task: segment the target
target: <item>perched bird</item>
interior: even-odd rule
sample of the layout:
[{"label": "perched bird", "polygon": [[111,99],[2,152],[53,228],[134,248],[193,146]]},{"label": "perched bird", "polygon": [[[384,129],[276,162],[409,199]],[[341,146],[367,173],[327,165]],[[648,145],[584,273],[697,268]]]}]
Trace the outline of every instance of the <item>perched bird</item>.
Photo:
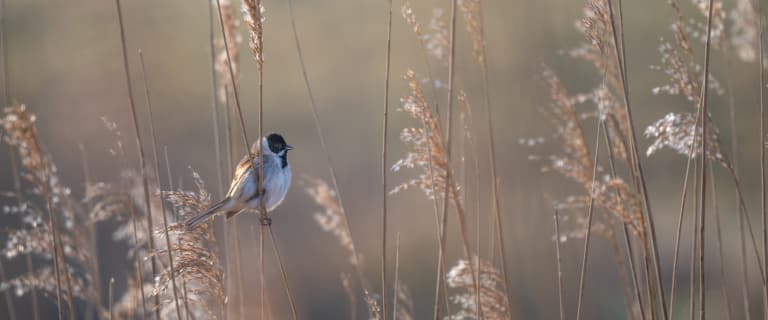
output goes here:
[{"label": "perched bird", "polygon": [[[264,204],[267,212],[271,211],[283,202],[290,186],[292,174],[287,158],[287,153],[294,148],[287,144],[282,136],[276,133],[272,133],[252,145],[251,151],[254,155],[254,165],[250,166],[248,154],[238,164],[228,192],[223,200],[213,205],[204,212],[187,220],[185,224],[187,228],[192,228],[207,221],[210,217],[223,213],[229,219],[245,209],[259,210],[260,206],[259,192],[257,193],[258,176],[263,164],[263,188]],[[260,144],[264,164],[260,163],[260,158],[256,151]],[[254,176],[254,167],[256,171]]]}]

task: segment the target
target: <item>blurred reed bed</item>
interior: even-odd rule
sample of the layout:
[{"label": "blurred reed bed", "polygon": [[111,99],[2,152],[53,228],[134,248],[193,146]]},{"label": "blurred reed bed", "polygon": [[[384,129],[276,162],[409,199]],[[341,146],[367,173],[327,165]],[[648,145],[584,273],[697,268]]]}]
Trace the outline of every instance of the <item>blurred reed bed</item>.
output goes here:
[{"label": "blurred reed bed", "polygon": [[[641,124],[633,119],[621,0],[587,0],[577,27],[586,40],[565,52],[565,57],[591,65],[600,81],[584,92],[572,93],[553,67],[543,66],[539,79],[549,90],[549,105],[541,110],[552,122],[552,138],[521,139],[526,145],[554,144],[554,153],[529,157],[542,163],[542,171],[576,183],[579,192],[553,202],[557,226],[552,237],[557,247],[558,291],[561,319],[573,313],[578,320],[584,316],[589,289],[591,240],[608,243],[620,281],[627,319],[670,319],[687,305],[690,317],[706,318],[713,271],[705,272],[706,217],[714,208],[721,298],[727,318],[750,318],[753,310],[748,271],[759,270],[764,306],[768,306],[766,278],[768,248],[764,171],[765,145],[761,143],[761,242],[755,234],[733,157],[738,151],[734,136],[730,153],[721,146],[720,122],[708,110],[708,95],[732,96],[731,74],[714,74],[710,70],[712,48],[728,64],[739,61],[763,65],[763,18],[759,4],[738,0],[729,12],[721,1],[694,0],[686,5],[670,0],[671,40],[660,38],[659,64],[651,67],[666,78],[650,93],[669,95],[685,101],[694,109],[670,112],[641,130],[651,145],[642,153],[636,135]],[[103,119],[105,130],[113,136],[114,176],[112,181],[91,181],[85,148],[81,146],[86,186],[73,192],[58,176],[58,168],[37,137],[36,116],[23,104],[8,104],[0,120],[3,142],[13,150],[14,204],[3,210],[19,220],[6,236],[3,260],[26,259],[26,272],[2,276],[0,289],[18,296],[27,295],[55,302],[59,318],[141,319],[152,318],[206,319],[253,319],[257,316],[246,312],[246,278],[242,262],[240,229],[236,221],[212,221],[192,230],[184,227],[184,220],[208,208],[213,198],[222,195],[235,158],[241,155],[234,138],[241,134],[247,152],[249,141],[239,99],[241,24],[247,29],[252,56],[259,72],[259,133],[262,127],[263,68],[269,64],[264,51],[265,6],[259,1],[214,0],[209,6],[212,122],[218,181],[212,193],[195,171],[191,170],[192,189],[174,188],[166,155],[167,182],[163,183],[151,108],[149,112],[153,160],[148,163],[138,117],[134,105],[121,11],[117,1],[130,110],[139,154],[138,169],[129,164],[120,127],[126,120]],[[381,243],[381,284],[370,281],[364,253],[357,249],[311,87],[290,0],[291,25],[315,127],[326,159],[330,180],[306,176],[299,182],[319,209],[313,216],[319,228],[334,237],[347,256],[349,270],[339,270],[339,281],[346,293],[350,319],[522,319],[522,300],[510,293],[514,283],[510,278],[503,219],[511,214],[502,210],[496,167],[496,146],[491,96],[481,0],[450,1],[450,11],[435,7],[424,25],[408,2],[399,11],[424,54],[401,72],[404,88],[398,110],[409,116],[412,124],[400,130],[399,139],[408,151],[392,164],[387,163],[389,114],[391,2],[387,2],[387,52],[382,140],[382,226]],[[418,213],[417,219],[435,219],[434,289],[431,296],[412,296],[407,283],[399,279],[401,249],[398,235],[394,260],[388,259],[391,243],[387,228],[387,198],[418,188],[432,204],[433,213]],[[687,157],[676,228],[671,283],[666,280],[659,245],[643,163],[666,148]],[[258,235],[259,318],[314,318],[297,307],[309,302],[295,301],[291,288],[301,284],[290,281],[267,216],[263,212]],[[718,190],[735,191],[738,205],[740,270],[725,270]],[[98,229],[108,224],[113,242],[124,244],[126,258],[134,262],[107,279],[100,278]],[[456,72],[457,36],[469,38],[474,71],[482,77],[482,94],[468,94]],[[564,287],[560,243],[583,240],[577,288]],[[678,266],[684,227],[691,229],[690,277],[688,293],[679,289]],[[290,310],[272,310],[281,291],[265,287],[265,263],[278,265]],[[741,296],[734,296],[723,279],[741,273]],[[714,169],[723,168],[731,181],[719,190]],[[445,248],[449,239],[460,242],[462,254],[453,257]],[[271,237],[273,257],[265,257],[265,233]],[[114,292],[114,277],[125,277],[126,288]],[[415,314],[417,305],[431,305],[432,314]],[[576,313],[565,301],[576,288]],[[732,97],[727,99],[732,127],[736,110]],[[390,174],[406,181],[392,187],[387,182]],[[150,91],[145,76],[145,97],[150,108]],[[480,194],[480,185],[488,185],[489,195]],[[484,232],[483,220],[491,224],[490,235]],[[479,128],[488,129],[483,140],[478,137]],[[481,172],[480,162],[488,163],[489,172]],[[691,224],[684,223],[685,212],[691,213]],[[761,73],[761,117],[764,81]],[[387,276],[393,266],[395,278],[391,282]],[[484,123],[474,118],[475,114],[485,115]],[[761,142],[766,137],[761,121]]]}]

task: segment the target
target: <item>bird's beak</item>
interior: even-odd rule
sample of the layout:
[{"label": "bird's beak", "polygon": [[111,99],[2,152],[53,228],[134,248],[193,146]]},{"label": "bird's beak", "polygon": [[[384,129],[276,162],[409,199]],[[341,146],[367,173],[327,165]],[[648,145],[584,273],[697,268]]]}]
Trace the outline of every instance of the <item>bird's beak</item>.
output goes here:
[{"label": "bird's beak", "polygon": [[294,147],[290,145],[286,145],[286,150],[290,150],[294,149]]}]

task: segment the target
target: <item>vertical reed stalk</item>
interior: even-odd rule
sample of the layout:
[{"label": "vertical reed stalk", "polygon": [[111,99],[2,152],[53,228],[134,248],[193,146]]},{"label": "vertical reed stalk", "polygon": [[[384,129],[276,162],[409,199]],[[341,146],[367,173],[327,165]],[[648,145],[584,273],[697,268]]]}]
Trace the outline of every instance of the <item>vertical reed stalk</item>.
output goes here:
[{"label": "vertical reed stalk", "polygon": [[493,207],[497,222],[496,227],[496,234],[498,238],[501,263],[501,272],[503,280],[503,286],[509,308],[507,308],[508,315],[511,319],[512,313],[511,292],[509,288],[509,278],[507,272],[507,261],[503,235],[504,235],[500,204],[500,199],[498,189],[498,178],[496,160],[496,153],[492,110],[490,93],[489,72],[487,61],[486,46],[486,40],[484,34],[484,21],[482,11],[482,2],[478,0],[480,25],[479,31],[482,44],[482,58],[480,62],[482,77],[484,100],[486,111],[487,132],[489,144],[489,156],[491,171],[491,187],[493,202]]},{"label": "vertical reed stalk", "polygon": [[[98,258],[98,250],[99,246],[97,228],[97,223],[88,223],[88,238],[91,243],[88,249],[92,258],[91,263],[88,267],[91,274],[93,274],[93,284],[96,292],[95,303],[89,303],[85,318],[89,320],[93,318],[93,312],[95,307],[97,314],[102,309],[102,300],[101,295],[102,291],[100,269]],[[83,144],[78,144],[78,147],[81,154],[81,161],[83,172],[83,176],[86,188],[92,184],[90,169],[85,148]],[[86,208],[87,212],[90,212],[92,208],[92,204],[89,198],[86,202]]]},{"label": "vertical reed stalk", "polygon": [[560,243],[561,235],[559,225],[559,213],[557,208],[554,208],[555,233],[556,239],[555,238],[556,251],[557,274],[558,282],[558,296],[559,308],[560,320],[565,320],[564,290],[564,283],[562,269],[562,264],[560,250]]},{"label": "vertical reed stalk", "polygon": [[[318,109],[310,83],[299,37],[296,25],[293,0],[287,0],[288,6],[289,14],[294,41],[302,75],[307,92],[309,101],[309,107],[313,117],[313,122],[321,148],[325,156],[326,164],[329,171],[331,180],[343,219],[343,223],[346,233],[350,235],[351,245],[352,250],[355,261],[361,261],[354,242],[348,220],[341,191],[338,182],[337,174],[329,151],[328,150],[326,140],[322,130]],[[368,285],[363,276],[360,266],[357,263],[353,265],[358,279],[362,287],[366,290]]]},{"label": "vertical reed stalk", "polygon": [[[635,264],[633,250],[627,223],[623,220],[621,221],[622,227],[622,233],[627,254],[628,263],[630,267],[630,273],[632,278],[635,296],[637,301],[641,319],[645,320],[646,318],[642,295]],[[617,177],[615,160],[614,156],[612,143],[606,123],[603,121],[602,126],[607,149],[608,153],[612,179]],[[628,306],[631,314],[634,314],[632,306]],[[621,198],[620,192],[616,191],[617,198]]]},{"label": "vertical reed stalk", "polygon": [[[757,1],[758,26],[759,34],[757,45],[759,49],[759,55],[758,59],[759,63],[760,113],[760,145],[758,146],[760,150],[761,200],[762,233],[763,237],[763,261],[761,275],[764,279],[768,278],[768,248],[768,219],[767,212],[765,164],[766,159],[765,114],[764,94],[765,90],[764,50],[764,33],[762,5],[761,1]],[[764,316],[768,314],[768,285],[763,281],[763,308]]]},{"label": "vertical reed stalk", "polygon": [[221,154],[223,151],[220,145],[220,133],[219,124],[218,107],[217,90],[218,86],[215,66],[216,60],[214,37],[215,32],[214,25],[214,15],[212,5],[209,0],[204,0],[208,9],[209,45],[211,68],[211,108],[213,129],[214,145],[214,151],[216,159],[216,170],[218,182],[219,197],[224,197],[224,183],[222,171],[224,167]]},{"label": "vertical reed stalk", "polygon": [[109,286],[108,291],[109,289],[109,319],[112,320],[113,318],[113,298],[114,282],[114,278],[110,278]]},{"label": "vertical reed stalk", "polygon": [[[294,300],[293,295],[290,288],[287,275],[281,255],[278,247],[276,241],[271,225],[267,227],[270,237],[274,254],[278,261],[279,267],[281,274],[281,278],[288,298],[292,316],[292,320],[296,320],[298,319],[296,306]],[[252,227],[252,233],[254,230]]]},{"label": "vertical reed stalk", "polygon": [[719,205],[717,197],[717,185],[714,173],[714,166],[710,165],[709,168],[711,178],[712,176],[711,183],[712,201],[716,222],[716,230],[718,250],[719,260],[719,267],[721,282],[721,290],[723,297],[723,301],[726,308],[726,319],[731,320],[732,310],[731,299],[730,299],[727,288],[728,283],[725,270],[725,257],[723,248],[721,227],[721,223]]},{"label": "vertical reed stalk", "polygon": [[[475,274],[466,228],[465,214],[460,204],[455,184],[451,184],[452,173],[450,168],[452,143],[451,144],[452,129],[451,131],[453,107],[454,82],[455,78],[456,24],[456,14],[457,0],[451,0],[450,52],[449,56],[448,83],[448,110],[446,132],[446,162],[447,164],[443,198],[444,201],[442,214],[443,220],[440,245],[439,258],[444,260],[445,242],[446,239],[445,234],[449,197],[452,197],[457,210],[457,216],[465,258],[468,262],[468,266],[470,270],[470,274]],[[435,320],[439,319],[439,307],[434,316]],[[476,287],[475,281],[475,277],[471,277],[472,281],[472,288]],[[438,268],[438,276],[442,272],[442,268]],[[438,281],[438,292],[442,283]],[[482,314],[482,308],[478,307]],[[478,291],[474,294],[480,294]]]},{"label": "vertical reed stalk", "polygon": [[[613,38],[617,65],[619,70],[623,92],[624,107],[626,111],[630,134],[631,159],[633,163],[632,167],[632,171],[639,183],[643,206],[646,212],[645,222],[650,232],[650,244],[655,264],[656,282],[656,287],[661,303],[663,319],[667,320],[669,317],[666,304],[663,283],[661,276],[661,267],[656,238],[656,234],[652,211],[646,185],[645,179],[641,162],[639,161],[637,140],[630,101],[628,77],[628,72],[625,64],[626,58],[624,50],[624,36],[623,19],[621,16],[618,22],[621,27],[621,35],[619,36],[612,7],[612,0],[607,0]],[[622,2],[618,0],[619,13],[621,12]],[[647,243],[644,238],[643,247],[647,249]],[[644,255],[649,250],[644,249]]]},{"label": "vertical reed stalk", "polygon": [[699,269],[700,285],[699,289],[700,311],[700,319],[704,320],[706,316],[706,296],[705,267],[705,237],[706,197],[707,183],[706,185],[707,174],[706,170],[707,164],[707,126],[708,114],[707,109],[709,78],[710,56],[711,45],[712,19],[714,0],[709,0],[708,14],[707,19],[707,32],[705,48],[704,77],[702,87],[702,98],[699,108],[702,114],[701,129],[701,141],[702,146],[701,155],[701,164],[700,173],[701,177],[700,200],[700,207],[701,211],[700,218],[700,227],[699,236],[700,246],[699,257],[700,261]]},{"label": "vertical reed stalk", "polygon": [[[139,154],[139,162],[142,179],[148,231],[149,252],[155,252],[155,244],[152,235],[153,226],[152,219],[152,210],[151,210],[146,163],[144,152],[144,147],[140,136],[138,120],[134,99],[132,93],[132,86],[128,61],[126,40],[123,19],[121,4],[121,0],[116,0],[116,4],[120,34],[123,63],[127,93],[129,101],[129,106],[133,121],[133,125],[135,133],[137,146]],[[152,279],[157,276],[157,265],[156,256],[152,253],[151,260]],[[160,299],[157,294],[155,297],[155,306],[152,308],[155,312],[156,318],[160,320]]]},{"label": "vertical reed stalk", "polygon": [[393,308],[392,319],[395,320],[397,319],[398,311],[399,291],[399,277],[400,255],[400,234],[399,231],[396,235],[395,254],[395,264],[394,287],[393,304]]},{"label": "vertical reed stalk", "polygon": [[597,173],[599,152],[600,150],[600,135],[602,127],[602,118],[598,118],[594,158],[592,166],[593,172],[589,199],[588,204],[587,227],[583,251],[579,283],[579,287],[576,319],[580,320],[582,316],[583,306],[584,290],[586,279],[586,274],[587,270],[591,236],[593,216],[594,206],[595,184]]},{"label": "vertical reed stalk", "polygon": [[387,255],[386,251],[387,247],[387,196],[388,192],[387,181],[387,145],[389,101],[391,52],[392,0],[387,0],[387,11],[386,46],[385,55],[386,57],[384,81],[384,96],[382,134],[381,168],[382,194],[382,221],[381,266],[381,297],[382,305],[381,307],[383,320],[387,319],[388,308],[387,299],[388,294],[386,277]]},{"label": "vertical reed stalk", "polygon": [[[161,186],[159,169],[160,165],[157,142],[154,125],[154,121],[151,101],[148,81],[146,74],[144,59],[142,50],[140,48],[138,52],[140,63],[140,67],[144,88],[145,97],[149,119],[151,140],[152,140],[152,147],[155,173],[158,189]],[[170,276],[172,285],[172,289],[175,307],[178,319],[182,319],[178,296],[174,266],[173,251],[168,230],[168,224],[165,206],[165,202],[162,196],[162,191],[160,190],[159,198],[161,207],[161,214],[163,218],[163,226],[165,237],[169,262]]]}]

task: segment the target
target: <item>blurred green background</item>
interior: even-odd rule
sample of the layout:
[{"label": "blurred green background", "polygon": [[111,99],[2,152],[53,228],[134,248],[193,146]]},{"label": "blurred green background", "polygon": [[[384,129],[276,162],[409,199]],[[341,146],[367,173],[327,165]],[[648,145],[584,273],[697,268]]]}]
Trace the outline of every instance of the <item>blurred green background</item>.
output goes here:
[{"label": "blurred green background", "polygon": [[[542,111],[550,105],[548,90],[539,76],[545,64],[556,70],[572,93],[586,91],[600,84],[600,74],[587,64],[562,53],[584,40],[575,27],[586,1],[527,1],[483,0],[504,224],[514,312],[519,319],[556,319],[558,312],[551,200],[582,193],[581,187],[554,174],[540,172],[542,162],[529,160],[529,155],[545,155],[559,151],[551,137],[555,129]],[[84,190],[78,143],[86,147],[95,180],[110,180],[117,173],[108,150],[115,141],[99,119],[103,116],[117,123],[130,153],[135,155],[121,56],[115,5],[112,1],[78,0],[66,1],[6,0],[6,29],[10,96],[37,114],[41,140],[55,160],[64,181],[80,196]],[[308,71],[350,219],[353,236],[366,261],[366,276],[378,287],[381,202],[380,166],[381,116],[384,87],[386,1],[296,0],[296,17]],[[145,135],[148,130],[136,49],[144,50],[160,146],[168,146],[173,175],[190,182],[190,167],[199,172],[217,199],[216,177],[210,105],[211,98],[207,0],[125,0],[123,10],[135,94]],[[352,271],[334,237],[318,228],[312,215],[318,210],[297,179],[284,204],[276,212],[274,227],[302,318],[347,319],[348,305],[338,274]],[[286,2],[266,0],[264,108],[265,131],[280,131],[295,148],[290,157],[294,174],[329,179],[324,156],[316,136],[294,46]],[[682,98],[651,95],[651,89],[665,81],[663,74],[648,67],[659,63],[659,37],[670,39],[672,12],[665,1],[624,1],[629,82],[638,131],[669,112],[693,110]],[[390,196],[390,262],[394,262],[394,236],[401,235],[400,277],[412,290],[419,320],[431,316],[437,244],[431,203],[418,190]],[[736,158],[754,221],[759,221],[759,116],[757,66],[734,60],[729,66],[720,52],[715,52],[712,61],[715,78],[732,77],[737,113],[737,128],[728,127],[727,97],[712,95],[710,108],[723,136],[723,150],[731,150],[728,137],[734,129],[742,149]],[[670,282],[674,230],[685,163],[685,158],[666,150],[651,158],[643,157],[656,218],[667,290]],[[399,14],[402,1],[395,0],[393,10],[390,146],[388,164],[392,164],[406,151],[398,139],[401,128],[419,125],[402,112],[394,112],[407,88],[401,76],[408,67],[425,74],[424,58],[413,33]],[[594,242],[586,288],[585,319],[620,319],[626,317],[621,286],[608,245],[601,239]],[[467,92],[474,109],[482,180],[489,179],[480,72],[472,56],[471,42],[459,18],[457,38],[457,85]],[[740,315],[737,223],[733,191],[725,175],[720,175],[727,287],[733,299],[735,316]],[[258,75],[246,43],[241,46],[240,94],[251,138],[257,136]],[[247,309],[257,311],[258,279],[255,244],[248,229],[258,224],[255,215],[241,220]],[[127,262],[118,247],[112,248],[108,225],[101,230],[102,278],[116,277],[118,293],[124,288]],[[575,310],[582,240],[573,239],[563,245],[567,307],[571,315]],[[714,233],[707,233],[709,282],[708,307],[712,318],[724,317]],[[448,14],[449,1],[414,1],[412,9],[425,27],[434,7]],[[0,191],[13,190],[7,148],[0,148]],[[452,265],[461,256],[456,225],[450,224],[448,263]],[[267,274],[269,290],[282,293],[278,270],[271,264]],[[484,228],[490,208],[490,188],[486,182],[481,187]],[[29,297],[14,299],[20,319],[30,318]],[[275,314],[288,316],[288,304],[282,294],[273,295]],[[535,148],[519,144],[519,138],[544,137],[548,142]],[[390,174],[391,187],[410,178],[415,170]],[[688,288],[688,258],[681,261],[680,288]],[[759,311],[759,285],[752,269],[754,312]],[[681,1],[686,16],[704,21],[687,1]],[[18,272],[23,263],[5,260],[9,275]],[[435,76],[446,79],[446,66],[433,62]],[[676,311],[687,311],[687,294],[681,293]],[[45,319],[56,315],[51,300],[45,300]],[[14,218],[2,217],[2,240]],[[588,138],[595,135],[593,118],[586,123]],[[5,304],[0,303],[0,319],[6,315]],[[239,136],[235,136],[237,150],[243,150]],[[683,241],[682,252],[688,252],[689,241]],[[733,1],[724,2],[727,11],[734,7]],[[642,137],[641,150],[650,144]],[[704,50],[695,47],[699,60]]]}]

